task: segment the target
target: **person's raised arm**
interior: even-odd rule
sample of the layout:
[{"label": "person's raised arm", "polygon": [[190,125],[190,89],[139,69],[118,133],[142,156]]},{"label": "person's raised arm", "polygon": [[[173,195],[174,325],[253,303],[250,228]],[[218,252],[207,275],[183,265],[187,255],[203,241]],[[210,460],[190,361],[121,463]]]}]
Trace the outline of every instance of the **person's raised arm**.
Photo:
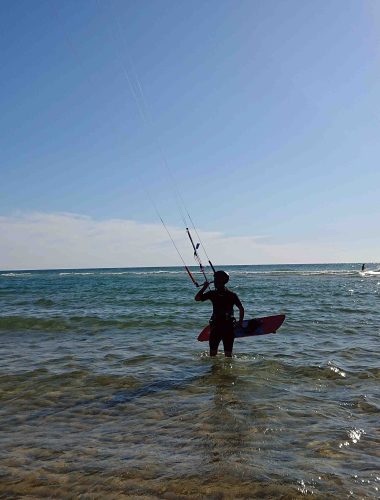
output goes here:
[{"label": "person's raised arm", "polygon": [[208,281],[204,281],[206,282],[202,285],[202,287],[197,293],[195,296],[195,301],[202,301],[203,299],[204,293],[207,288],[208,288],[210,283]]}]

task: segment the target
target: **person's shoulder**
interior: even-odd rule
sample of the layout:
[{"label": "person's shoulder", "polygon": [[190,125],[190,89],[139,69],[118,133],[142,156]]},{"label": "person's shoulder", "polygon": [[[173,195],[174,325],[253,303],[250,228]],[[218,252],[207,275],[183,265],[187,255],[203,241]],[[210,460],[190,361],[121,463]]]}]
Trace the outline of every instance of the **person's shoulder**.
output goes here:
[{"label": "person's shoulder", "polygon": [[204,293],[203,294],[203,300],[213,299],[211,298],[214,296],[215,292],[214,290],[210,290]]},{"label": "person's shoulder", "polygon": [[228,294],[232,296],[237,297],[237,294],[231,290],[227,288],[225,289]]},{"label": "person's shoulder", "polygon": [[240,301],[239,297],[238,297],[237,293],[233,292],[233,291],[228,289],[228,291],[230,295],[231,298],[236,302]]}]

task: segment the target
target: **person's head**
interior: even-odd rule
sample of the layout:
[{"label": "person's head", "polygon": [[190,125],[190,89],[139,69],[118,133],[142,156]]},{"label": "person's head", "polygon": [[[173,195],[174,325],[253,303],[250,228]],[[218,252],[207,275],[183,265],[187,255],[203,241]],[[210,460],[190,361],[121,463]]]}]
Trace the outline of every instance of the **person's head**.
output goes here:
[{"label": "person's head", "polygon": [[216,271],[214,274],[214,284],[216,289],[221,289],[226,285],[229,280],[229,275],[227,272],[220,270],[221,271]]}]

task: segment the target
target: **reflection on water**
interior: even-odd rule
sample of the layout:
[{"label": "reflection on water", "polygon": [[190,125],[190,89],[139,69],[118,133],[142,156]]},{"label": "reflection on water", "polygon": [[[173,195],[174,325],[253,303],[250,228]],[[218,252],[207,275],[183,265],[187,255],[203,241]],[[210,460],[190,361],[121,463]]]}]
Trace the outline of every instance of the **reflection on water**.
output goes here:
[{"label": "reflection on water", "polygon": [[201,453],[205,458],[205,466],[212,464],[213,466],[218,465],[222,468],[225,466],[231,467],[234,458],[240,454],[245,442],[244,424],[235,411],[239,405],[239,401],[237,397],[236,385],[238,382],[238,378],[233,369],[233,362],[218,359],[212,362],[210,371],[205,380],[213,394],[212,404],[202,417],[202,433],[201,431],[203,453]]},{"label": "reflection on water", "polygon": [[[0,454],[3,475],[0,489],[2,493],[45,495],[54,483],[64,492],[93,492],[98,495],[117,495],[127,491],[132,495],[149,494],[161,497],[167,491],[179,495],[223,495],[227,498],[250,498],[253,494],[296,497],[307,492],[326,498],[332,492],[353,490],[363,497],[376,489],[375,459],[379,442],[375,432],[380,410],[371,399],[348,399],[342,377],[331,370],[291,368],[286,364],[251,355],[242,355],[226,361],[224,357],[213,359],[195,356],[173,370],[163,369],[159,379],[144,382],[142,377],[106,375],[94,377],[90,371],[73,372],[57,376],[38,370],[8,380],[8,398],[3,395],[2,416],[2,446]],[[356,478],[346,474],[347,461],[355,464]],[[369,460],[359,458],[362,451]],[[154,356],[147,361],[153,364]]]}]

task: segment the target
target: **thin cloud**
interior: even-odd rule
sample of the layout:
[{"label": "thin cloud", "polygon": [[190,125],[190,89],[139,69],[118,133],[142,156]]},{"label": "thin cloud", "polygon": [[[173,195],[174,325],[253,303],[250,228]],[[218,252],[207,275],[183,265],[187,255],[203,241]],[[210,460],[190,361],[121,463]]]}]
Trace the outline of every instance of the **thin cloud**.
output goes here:
[{"label": "thin cloud", "polygon": [[[70,213],[41,213],[37,212],[0,217],[0,231],[2,235],[0,254],[0,269],[7,270],[28,269],[112,267],[166,266],[181,265],[182,262],[161,224],[146,224],[124,219],[112,219],[98,220],[88,216]],[[341,261],[341,253],[335,247],[315,247],[312,243],[283,245],[273,242],[269,237],[257,236],[230,236],[217,232],[198,231],[210,257],[215,264],[249,264],[282,263]],[[189,242],[183,228],[168,227],[180,252],[188,265],[195,264]]]}]

